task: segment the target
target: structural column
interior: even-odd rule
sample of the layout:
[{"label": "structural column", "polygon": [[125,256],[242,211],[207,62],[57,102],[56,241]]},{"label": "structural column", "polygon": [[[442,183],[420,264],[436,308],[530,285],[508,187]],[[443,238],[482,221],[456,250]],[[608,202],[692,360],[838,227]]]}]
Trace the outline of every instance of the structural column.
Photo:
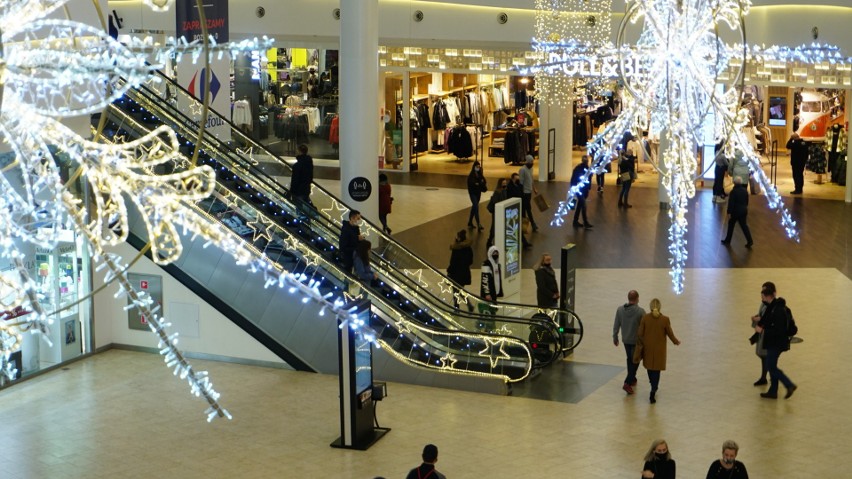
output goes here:
[{"label": "structural column", "polygon": [[[845,203],[852,203],[852,168],[849,167],[850,149],[849,145],[850,143],[848,134],[851,132],[847,131],[847,152],[846,163],[847,167],[846,176]],[[846,126],[852,125],[852,89],[847,89],[845,92],[845,100]]]},{"label": "structural column", "polygon": [[378,164],[379,148],[378,141],[380,124],[379,111],[378,78],[378,0],[340,0],[341,24],[339,64],[340,110],[340,171],[341,197],[350,207],[359,211],[372,222],[378,223]]},{"label": "structural column", "polygon": [[[573,167],[573,106],[548,105],[541,103],[539,119],[540,124],[539,135],[539,181],[547,181],[548,165],[548,148],[555,148],[555,175],[557,181],[569,181]],[[549,144],[548,129],[555,129],[555,144]]]}]

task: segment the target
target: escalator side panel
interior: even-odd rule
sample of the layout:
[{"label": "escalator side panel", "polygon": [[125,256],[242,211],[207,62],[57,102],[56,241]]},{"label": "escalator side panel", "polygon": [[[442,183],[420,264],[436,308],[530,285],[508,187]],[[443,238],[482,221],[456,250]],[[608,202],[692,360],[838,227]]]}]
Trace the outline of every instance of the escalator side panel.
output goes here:
[{"label": "escalator side panel", "polygon": [[397,382],[427,386],[448,388],[473,392],[506,395],[510,392],[507,384],[499,378],[487,377],[474,377],[443,373],[433,370],[428,370],[412,367],[392,357],[382,349],[374,347],[373,362],[373,372],[375,380]]}]

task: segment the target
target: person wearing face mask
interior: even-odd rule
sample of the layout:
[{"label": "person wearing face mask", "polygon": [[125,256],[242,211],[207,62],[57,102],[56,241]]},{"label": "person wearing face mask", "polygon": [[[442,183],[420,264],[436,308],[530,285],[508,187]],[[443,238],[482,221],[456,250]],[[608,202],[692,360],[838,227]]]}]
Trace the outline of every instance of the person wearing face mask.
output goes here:
[{"label": "person wearing face mask", "polygon": [[778,297],[774,283],[766,281],[761,291],[761,300],[767,305],[761,316],[760,320],[755,328],[756,332],[763,334],[763,345],[766,350],[766,365],[770,378],[769,389],[764,393],[760,393],[761,397],[769,399],[777,399],[779,382],[783,383],[786,389],[785,399],[789,399],[798,388],[782,370],[778,368],[778,363],[781,353],[790,349],[790,337],[788,326],[792,316],[784,298]]},{"label": "person wearing face mask", "polygon": [[471,206],[468,223],[468,228],[474,229],[473,220],[475,218],[477,223],[477,227],[479,231],[483,230],[480,219],[479,206],[481,198],[481,194],[487,190],[486,180],[482,172],[479,161],[474,161],[473,165],[467,179],[467,185]]},{"label": "person wearing face mask", "polygon": [[661,301],[655,297],[650,303],[650,313],[644,315],[641,319],[637,333],[637,340],[633,360],[636,363],[642,362],[646,369],[651,387],[649,399],[651,404],[657,403],[655,395],[658,389],[661,372],[666,369],[667,351],[667,337],[676,345],[681,345],[680,341],[675,335],[671,326],[670,318],[661,314]]},{"label": "person wearing face mask", "polygon": [[354,254],[358,244],[364,237],[360,232],[361,216],[360,212],[356,210],[350,210],[349,214],[348,221],[342,223],[340,232],[338,245],[341,257],[340,258],[341,265],[346,272],[351,272],[354,265]]},{"label": "person wearing face mask", "polygon": [[706,479],[748,479],[748,474],[746,468],[742,462],[736,460],[738,453],[738,447],[737,443],[731,440],[726,440],[722,446],[722,458],[713,462],[710,467],[707,474]]},{"label": "person wearing face mask", "polygon": [[550,254],[544,252],[538,264],[534,267],[537,291],[537,306],[540,308],[557,308],[560,296],[559,288],[552,265],[552,258]]},{"label": "person wearing face mask", "polygon": [[666,441],[662,439],[659,439],[654,441],[645,456],[642,477],[646,479],[675,479],[676,475],[676,465],[668,448]]},{"label": "person wearing face mask", "polygon": [[[763,346],[764,333],[759,333],[755,331],[749,341],[756,346],[755,351],[761,362],[761,375],[758,380],[754,382],[754,386],[763,386],[768,384],[767,378],[768,372],[766,361],[766,350]],[[751,326],[755,330],[768,304],[768,303],[762,301],[759,307],[758,314],[751,318],[752,323]],[[767,282],[762,285],[762,289],[766,288],[770,285],[774,286],[772,282]]]},{"label": "person wearing face mask", "polygon": [[[573,224],[574,228],[581,228],[589,229],[594,226],[588,222],[586,207],[586,199],[589,195],[590,185],[588,182],[581,186],[585,174],[589,167],[589,155],[582,155],[581,162],[573,169],[570,185],[573,188],[579,188],[579,192],[575,197],[576,203]],[[579,221],[582,214],[583,223]]]},{"label": "person wearing face mask", "polygon": [[[480,296],[489,302],[496,303],[498,298],[503,297],[502,282],[502,272],[499,261],[500,255],[499,249],[495,246],[491,246],[488,250],[486,258],[481,268],[481,287]],[[481,325],[482,329],[493,329],[493,321],[483,321]]]}]

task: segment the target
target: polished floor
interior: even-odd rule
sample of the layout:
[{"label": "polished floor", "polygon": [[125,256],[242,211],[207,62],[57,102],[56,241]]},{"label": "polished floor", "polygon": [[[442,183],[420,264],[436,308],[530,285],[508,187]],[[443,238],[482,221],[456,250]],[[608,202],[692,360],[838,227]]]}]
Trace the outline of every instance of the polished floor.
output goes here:
[{"label": "polished floor", "polygon": [[[852,242],[852,204],[806,197],[787,202],[802,230],[800,244],[786,240],[775,216],[756,195],[749,215],[756,246],[748,251],[738,230],[730,247],[721,246],[723,206],[712,203],[709,191],[701,191],[690,209],[689,257],[685,293],[673,294],[667,260],[667,215],[659,210],[654,188],[636,188],[630,210],[616,209],[614,188],[590,199],[589,210],[592,231],[550,226],[548,215],[537,213],[540,229],[523,263],[528,269],[542,251],[556,252],[565,242],[578,244],[577,309],[587,329],[583,343],[558,371],[563,375],[535,389],[555,389],[574,400],[553,402],[523,395],[505,397],[390,383],[388,397],[378,405],[378,423],[393,430],[367,452],[332,449],[329,445],[339,434],[337,377],[216,362],[194,361],[195,366],[208,370],[234,420],[205,423],[203,402],[190,396],[184,383],[171,375],[157,355],[113,350],[0,391],[0,423],[6,440],[0,450],[0,478],[299,477],[334,478],[402,477],[417,463],[424,443],[440,446],[438,469],[450,477],[630,478],[639,476],[643,455],[654,438],[666,438],[682,478],[703,478],[725,439],[735,439],[752,478],[845,478],[850,470],[848,433],[852,418],[842,407],[852,401],[845,356],[852,331],[852,270],[849,247]],[[682,346],[669,345],[668,369],[663,373],[657,404],[649,405],[643,368],[636,396],[623,393],[624,351],[611,343],[614,310],[635,287],[643,305],[659,297]],[[428,191],[419,178],[400,185],[390,222],[400,225],[394,235],[439,267],[447,266],[447,244],[467,220],[467,209],[458,205],[458,179],[433,174]],[[757,311],[760,283],[774,281],[794,312],[803,341],[781,357],[781,365],[800,388],[790,400],[762,400],[753,384],[760,365],[749,342],[749,317]],[[566,190],[562,183],[540,185],[553,204]],[[523,299],[530,302],[535,292],[530,269],[524,271]],[[475,233],[477,260],[482,260],[485,236]]]}]

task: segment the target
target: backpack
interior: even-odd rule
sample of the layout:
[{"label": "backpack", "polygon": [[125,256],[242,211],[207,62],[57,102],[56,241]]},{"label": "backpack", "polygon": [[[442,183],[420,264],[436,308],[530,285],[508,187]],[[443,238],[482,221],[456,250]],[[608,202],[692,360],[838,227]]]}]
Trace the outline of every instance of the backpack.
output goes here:
[{"label": "backpack", "polygon": [[798,332],[798,328],[793,317],[790,309],[786,307],[787,321],[787,329],[786,334],[789,338],[795,336]]}]

